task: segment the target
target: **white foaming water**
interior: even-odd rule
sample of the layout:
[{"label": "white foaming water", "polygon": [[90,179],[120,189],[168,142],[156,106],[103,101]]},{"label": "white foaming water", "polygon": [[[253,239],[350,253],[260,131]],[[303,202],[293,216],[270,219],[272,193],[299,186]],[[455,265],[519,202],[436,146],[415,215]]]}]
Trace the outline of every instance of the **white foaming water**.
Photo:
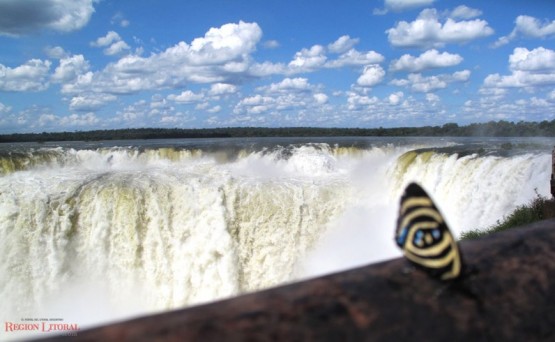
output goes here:
[{"label": "white foaming water", "polygon": [[418,181],[431,193],[457,236],[465,230],[488,226],[536,196],[534,191],[547,196],[551,157],[547,153],[519,154],[509,157],[484,156],[412,151],[416,146],[387,146],[362,148],[342,148],[319,144],[306,144],[294,147],[241,151],[235,157],[196,150],[164,148],[141,150],[133,148],[93,149],[57,149],[38,161],[27,155],[24,161],[3,160],[4,176],[0,177],[0,292],[0,308],[4,321],[17,321],[24,317],[60,317],[83,326],[141,313],[165,310],[223,298],[300,279],[394,257],[400,255],[393,242],[398,197],[410,181]]}]

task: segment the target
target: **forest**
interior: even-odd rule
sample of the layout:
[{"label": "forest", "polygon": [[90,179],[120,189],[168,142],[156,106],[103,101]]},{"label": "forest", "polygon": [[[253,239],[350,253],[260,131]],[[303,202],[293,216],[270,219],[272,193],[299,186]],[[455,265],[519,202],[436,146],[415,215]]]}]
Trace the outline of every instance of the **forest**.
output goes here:
[{"label": "forest", "polygon": [[408,127],[388,128],[330,128],[308,127],[238,127],[190,129],[176,128],[137,128],[64,132],[18,133],[0,135],[0,143],[15,142],[85,141],[117,140],[152,139],[208,138],[251,137],[312,137],[345,136],[425,136],[433,137],[444,136],[458,137],[471,136],[504,137],[528,137],[532,136],[555,137],[555,120],[550,121],[528,122],[491,121],[484,123],[476,123],[460,126],[455,123],[448,123],[441,126]]}]

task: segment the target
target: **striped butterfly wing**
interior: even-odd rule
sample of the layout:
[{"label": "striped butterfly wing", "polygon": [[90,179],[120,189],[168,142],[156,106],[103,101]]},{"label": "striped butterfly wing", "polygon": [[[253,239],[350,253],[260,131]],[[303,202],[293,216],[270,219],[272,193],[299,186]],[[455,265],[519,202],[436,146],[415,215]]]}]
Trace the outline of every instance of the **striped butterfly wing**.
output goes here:
[{"label": "striped butterfly wing", "polygon": [[458,246],[445,221],[430,197],[419,185],[411,182],[407,187],[401,199],[395,239],[399,247],[403,250],[404,254],[411,262],[424,269],[434,276],[444,280],[455,279],[461,274],[462,260]]}]

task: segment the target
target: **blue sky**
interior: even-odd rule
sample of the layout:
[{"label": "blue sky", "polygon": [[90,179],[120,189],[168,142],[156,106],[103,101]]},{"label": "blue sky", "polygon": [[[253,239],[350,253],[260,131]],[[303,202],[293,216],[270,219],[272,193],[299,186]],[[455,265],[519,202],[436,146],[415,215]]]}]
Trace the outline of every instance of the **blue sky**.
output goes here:
[{"label": "blue sky", "polygon": [[180,1],[128,0],[0,0],[0,133],[58,131],[146,127],[188,127],[266,126],[383,127],[440,125],[450,122],[464,124],[493,120],[534,121],[555,120],[555,2],[550,0],[459,1],[441,0],[355,0],[351,1],[227,0]]}]

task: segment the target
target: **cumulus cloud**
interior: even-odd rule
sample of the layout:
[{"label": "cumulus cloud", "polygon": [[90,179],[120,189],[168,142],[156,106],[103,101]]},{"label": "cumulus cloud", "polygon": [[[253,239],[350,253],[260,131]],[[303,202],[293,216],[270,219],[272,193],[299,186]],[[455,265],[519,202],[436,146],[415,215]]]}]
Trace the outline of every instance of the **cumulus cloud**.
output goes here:
[{"label": "cumulus cloud", "polygon": [[45,54],[50,58],[57,59],[61,59],[66,57],[69,55],[62,47],[58,46],[53,47],[49,46],[44,49]]},{"label": "cumulus cloud", "polygon": [[127,19],[125,17],[120,11],[113,16],[111,20],[111,24],[117,24],[122,27],[124,28],[129,26],[130,25],[130,21]]},{"label": "cumulus cloud", "polygon": [[386,31],[389,41],[394,47],[419,48],[442,47],[447,44],[456,43],[464,43],[491,35],[494,33],[493,29],[488,25],[487,21],[479,19],[457,21],[449,17],[444,23],[440,22],[437,10],[433,9],[424,9],[415,20],[411,22],[401,21],[394,27]]},{"label": "cumulus cloud", "polygon": [[404,96],[404,93],[402,92],[397,92],[389,95],[388,98],[389,104],[396,106],[397,105],[400,103]]},{"label": "cumulus cloud", "polygon": [[268,86],[258,88],[258,90],[262,90],[268,93],[280,93],[294,91],[299,92],[305,91],[309,91],[314,88],[308,81],[308,79],[304,78],[284,78],[281,82],[277,83],[273,83]]},{"label": "cumulus cloud", "polygon": [[541,47],[529,51],[527,48],[521,48],[519,47],[514,49],[513,54],[510,55],[509,60],[509,68],[514,71],[520,70],[520,71],[543,72],[555,72],[555,51]]},{"label": "cumulus cloud", "polygon": [[[360,52],[353,47],[359,42],[359,39],[351,37],[347,35],[343,35],[333,42],[325,46],[319,45],[315,45],[308,49],[306,48],[296,53],[293,60],[288,64],[286,68],[282,65],[276,64],[267,64],[265,69],[269,70],[273,69],[276,73],[294,74],[312,72],[324,68],[337,68],[357,66],[359,67],[371,64],[375,64],[383,62],[384,56],[374,51]],[[327,57],[330,53],[338,55],[334,60]]]},{"label": "cumulus cloud", "polygon": [[263,47],[267,49],[275,49],[280,47],[280,43],[276,40],[268,40],[263,43]]},{"label": "cumulus cloud", "polygon": [[378,103],[379,99],[374,96],[372,97],[352,91],[347,93],[347,104],[348,104],[347,108],[351,111],[356,111],[368,108],[370,106]]},{"label": "cumulus cloud", "polygon": [[319,104],[324,104],[328,102],[328,97],[326,94],[322,93],[317,93],[313,95],[315,101]]},{"label": "cumulus cloud", "polygon": [[110,46],[103,50],[104,54],[108,55],[110,56],[119,54],[129,50],[130,48],[128,44],[121,40],[110,45]]},{"label": "cumulus cloud", "polygon": [[275,107],[278,101],[279,100],[269,96],[263,96],[259,94],[255,94],[257,95],[250,96],[243,99],[235,106],[234,113],[237,114],[241,114],[245,113],[250,114],[260,114],[268,111]]},{"label": "cumulus cloud", "polygon": [[49,60],[32,59],[17,67],[11,68],[0,64],[0,91],[12,91],[16,92],[29,91],[38,91],[45,90],[48,86],[48,76],[51,64]]},{"label": "cumulus cloud", "polygon": [[[212,28],[206,33],[204,37],[194,39],[189,48],[189,58],[191,62],[196,63],[205,64],[210,63],[227,62],[235,58],[244,57],[255,50],[255,46],[260,40],[262,35],[262,31],[257,23],[246,23],[241,21],[237,24],[226,24],[218,28]],[[178,48],[183,48],[182,43]]]},{"label": "cumulus cloud", "polygon": [[350,50],[340,55],[337,59],[328,61],[325,65],[325,67],[330,68],[339,68],[347,66],[362,66],[372,64],[377,64],[383,62],[384,56],[374,51],[360,52],[354,49],[350,49]]},{"label": "cumulus cloud", "polygon": [[[126,55],[115,62],[107,65],[104,69],[97,72],[89,72],[79,76],[75,82],[62,85],[62,92],[66,93],[93,92],[97,93],[126,94],[147,90],[183,87],[191,83],[225,83],[234,84],[249,76],[249,68],[251,61],[251,55],[262,35],[260,27],[255,23],[246,23],[242,21],[236,24],[226,24],[218,28],[211,28],[204,37],[194,39],[191,43],[181,42],[159,53],[144,57],[133,55]],[[111,45],[118,40],[116,34],[109,34],[94,41],[94,45],[103,46]]]},{"label": "cumulus cloud", "polygon": [[451,17],[456,18],[466,19],[470,19],[481,16],[482,15],[482,11],[477,9],[474,9],[464,5],[461,5],[457,7],[451,12]]},{"label": "cumulus cloud", "polygon": [[359,41],[359,39],[353,38],[347,35],[344,35],[340,37],[334,42],[329,44],[328,46],[328,50],[332,53],[340,54],[352,49]]},{"label": "cumulus cloud", "polygon": [[440,97],[438,95],[431,93],[427,93],[426,96],[426,101],[431,104],[434,105],[435,105],[440,102]]},{"label": "cumulus cloud", "polygon": [[512,73],[509,75],[492,74],[487,76],[484,81],[484,86],[492,88],[506,88],[533,87],[551,85],[555,84],[555,51],[541,47],[531,50],[519,47],[514,49],[512,54],[509,57],[509,67]]},{"label": "cumulus cloud", "polygon": [[87,113],[82,115],[76,114],[72,114],[68,116],[60,117],[59,120],[59,125],[64,126],[72,127],[79,126],[93,126],[99,123],[100,119],[93,113]]},{"label": "cumulus cloud", "polygon": [[[316,110],[323,106],[325,106],[328,100],[328,96],[324,93],[320,91],[320,87],[316,85],[310,84],[306,78],[286,78],[281,81],[262,87],[256,89],[259,93],[242,99],[238,102],[233,111],[235,115],[245,116],[246,115],[255,116],[265,114],[275,114],[282,111],[289,111],[294,110],[301,112],[309,109]],[[253,117],[248,118],[253,120]]]},{"label": "cumulus cloud", "polygon": [[102,121],[93,113],[77,114],[73,114],[66,116],[60,116],[50,113],[43,113],[38,115],[38,119],[35,120],[31,126],[35,128],[38,127],[44,128],[75,127],[73,128],[82,127],[91,127],[99,124]]},{"label": "cumulus cloud", "polygon": [[204,95],[195,93],[189,90],[187,90],[182,92],[182,93],[178,95],[174,95],[172,94],[168,96],[168,99],[176,102],[183,103],[194,103],[202,101],[204,99]]},{"label": "cumulus cloud", "polygon": [[371,65],[365,67],[363,72],[361,76],[357,80],[357,85],[365,87],[372,87],[382,82],[385,75],[385,72],[381,66],[375,64]]},{"label": "cumulus cloud", "polygon": [[129,44],[125,43],[117,32],[113,31],[109,31],[105,36],[99,38],[95,41],[90,43],[91,46],[96,47],[106,47],[103,51],[105,55],[109,55],[110,56],[119,54],[130,49]]},{"label": "cumulus cloud", "polygon": [[274,63],[266,61],[261,63],[254,63],[250,66],[249,71],[249,75],[255,77],[264,77],[272,75],[280,74],[284,74],[288,73],[287,65],[280,63]]},{"label": "cumulus cloud", "polygon": [[315,45],[308,49],[303,49],[295,54],[294,59],[290,62],[288,66],[292,73],[304,72],[308,72],[313,71],[319,68],[323,67],[327,59],[325,52],[325,48],[320,45]]},{"label": "cumulus cloud", "polygon": [[74,0],[70,1],[58,0],[4,0],[0,2],[0,35],[17,36],[37,32],[43,29],[48,29],[61,32],[68,32],[80,29],[88,23],[94,11],[93,4],[96,0]]},{"label": "cumulus cloud", "polygon": [[237,86],[231,84],[219,83],[214,83],[216,84],[212,84],[209,93],[210,95],[217,96],[236,93],[238,91]]},{"label": "cumulus cloud", "polygon": [[555,36],[555,20],[551,21],[542,21],[533,17],[525,15],[519,15],[515,21],[515,27],[509,35],[500,37],[493,45],[493,47],[499,47],[507,44],[518,37],[533,38],[546,38]]},{"label": "cumulus cloud", "polygon": [[435,0],[384,0],[384,9],[375,9],[373,14],[380,15],[386,14],[390,10],[395,12],[399,12],[420,7],[429,6],[433,4]]},{"label": "cumulus cloud", "polygon": [[408,88],[415,92],[427,93],[446,88],[449,84],[459,82],[466,82],[470,77],[471,73],[468,69],[467,70],[459,71],[452,74],[444,74],[429,76],[423,76],[419,73],[410,73],[406,79],[396,79],[390,82],[390,84]]},{"label": "cumulus cloud", "polygon": [[464,58],[457,54],[451,54],[446,52],[440,53],[437,50],[433,49],[427,51],[416,57],[406,54],[397,60],[392,61],[390,65],[390,70],[395,71],[419,72],[425,70],[436,68],[441,68],[453,66],[460,64]]},{"label": "cumulus cloud", "polygon": [[116,96],[107,94],[88,94],[84,95],[81,95],[71,98],[69,107],[71,111],[90,112],[95,111],[106,105],[108,103],[117,100]]},{"label": "cumulus cloud", "polygon": [[76,79],[80,75],[84,74],[88,71],[90,67],[89,62],[85,59],[83,55],[73,55],[73,56],[60,59],[59,66],[55,69],[54,73],[51,77],[52,81],[57,82],[68,82]]},{"label": "cumulus cloud", "polygon": [[7,106],[0,102],[0,113],[7,113],[11,111],[11,107]]}]

